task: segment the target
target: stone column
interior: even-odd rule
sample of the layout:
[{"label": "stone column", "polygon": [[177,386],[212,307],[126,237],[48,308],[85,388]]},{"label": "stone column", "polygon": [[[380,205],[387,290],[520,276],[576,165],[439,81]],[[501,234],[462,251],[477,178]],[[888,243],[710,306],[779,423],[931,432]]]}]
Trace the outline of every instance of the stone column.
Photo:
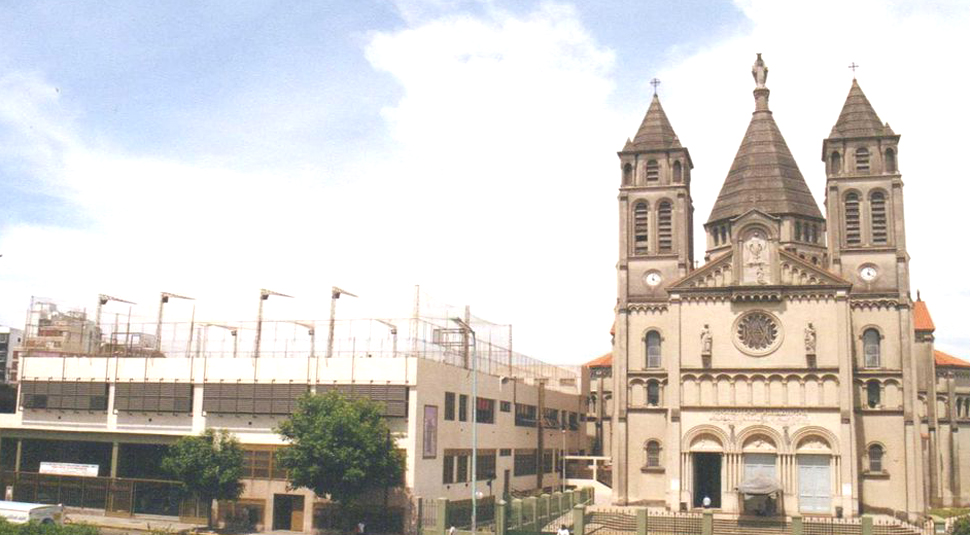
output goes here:
[{"label": "stone column", "polygon": [[578,505],[573,508],[573,535],[585,535],[585,505]]},{"label": "stone column", "polygon": [[646,508],[640,508],[636,510],[637,528],[637,535],[647,535],[648,525],[648,512]]},{"label": "stone column", "polygon": [[120,446],[118,441],[113,441],[112,444],[111,456],[110,477],[113,478],[117,478],[118,469],[119,451]]},{"label": "stone column", "polygon": [[507,531],[507,504],[504,500],[500,500],[496,503],[495,516],[495,535],[506,535]]}]

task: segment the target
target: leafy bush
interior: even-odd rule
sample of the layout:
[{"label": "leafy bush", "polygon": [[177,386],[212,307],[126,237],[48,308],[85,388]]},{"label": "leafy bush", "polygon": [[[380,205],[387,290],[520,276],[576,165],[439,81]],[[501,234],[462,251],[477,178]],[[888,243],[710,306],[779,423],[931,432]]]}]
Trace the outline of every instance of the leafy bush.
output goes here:
[{"label": "leafy bush", "polygon": [[966,517],[963,517],[956,520],[953,526],[952,535],[970,535],[970,518]]},{"label": "leafy bush", "polygon": [[85,524],[67,524],[62,526],[55,524],[43,524],[35,522],[31,522],[27,524],[14,524],[0,518],[0,535],[98,535],[99,531],[96,527]]}]

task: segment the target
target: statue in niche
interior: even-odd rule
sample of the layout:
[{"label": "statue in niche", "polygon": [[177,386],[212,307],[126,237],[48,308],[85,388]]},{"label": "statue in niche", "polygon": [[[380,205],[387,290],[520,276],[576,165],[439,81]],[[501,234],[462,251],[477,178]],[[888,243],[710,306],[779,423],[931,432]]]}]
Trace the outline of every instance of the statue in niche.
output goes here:
[{"label": "statue in niche", "polygon": [[754,282],[758,284],[768,284],[768,258],[767,241],[762,231],[756,230],[750,234],[743,244],[743,259],[745,279],[746,282]]},{"label": "statue in niche", "polygon": [[712,335],[708,324],[705,324],[700,336],[702,344],[702,355],[711,355],[712,351]]},{"label": "statue in niche", "polygon": [[812,323],[808,323],[807,327],[805,329],[804,338],[805,348],[806,354],[810,355],[814,355],[816,351],[817,335],[816,331]]}]

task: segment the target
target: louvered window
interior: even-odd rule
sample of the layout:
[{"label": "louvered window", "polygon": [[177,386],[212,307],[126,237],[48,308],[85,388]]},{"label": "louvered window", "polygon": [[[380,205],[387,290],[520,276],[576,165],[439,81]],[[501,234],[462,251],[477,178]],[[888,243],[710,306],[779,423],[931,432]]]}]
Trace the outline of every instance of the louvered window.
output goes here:
[{"label": "louvered window", "polygon": [[870,368],[877,368],[881,366],[881,358],[880,335],[878,331],[870,328],[865,331],[863,335],[864,356],[865,360],[865,367]]},{"label": "louvered window", "polygon": [[672,251],[672,209],[670,201],[664,201],[659,203],[657,211],[658,239],[658,248],[659,252],[668,252]]},{"label": "louvered window", "polygon": [[251,414],[284,415],[291,414],[296,407],[297,399],[307,392],[309,387],[304,383],[292,384],[288,383],[246,384],[230,383],[211,383],[204,386],[203,408],[207,413],[220,414]]},{"label": "louvered window", "polygon": [[635,205],[634,212],[634,255],[643,255],[648,253],[648,241],[649,237],[648,228],[648,205],[644,202],[639,202]]},{"label": "louvered window", "polygon": [[390,417],[407,417],[408,393],[408,388],[403,385],[358,384],[348,385],[323,385],[317,384],[316,391],[319,395],[334,389],[351,398],[366,399],[377,402],[383,406],[383,415]]},{"label": "louvered window", "polygon": [[23,381],[21,385],[21,405],[26,409],[80,410],[87,411],[106,411],[108,399],[108,384],[103,382],[53,381]]},{"label": "louvered window", "polygon": [[795,237],[795,241],[801,241],[802,239],[802,226],[801,222],[796,221],[795,224],[795,233],[794,231]]},{"label": "louvered window", "polygon": [[877,191],[870,194],[871,226],[872,244],[884,244],[888,243],[888,233],[886,203],[885,194]]},{"label": "louvered window", "polygon": [[660,368],[662,363],[661,352],[661,335],[656,331],[649,331],[646,336],[647,368]]},{"label": "louvered window", "polygon": [[659,165],[656,160],[651,160],[647,162],[646,169],[646,179],[648,182],[655,181],[659,180]]},{"label": "louvered window", "polygon": [[673,178],[674,182],[678,183],[682,182],[683,178],[683,174],[682,165],[679,161],[675,161],[673,167]]},{"label": "louvered window", "polygon": [[868,173],[870,169],[870,151],[866,148],[860,148],[856,150],[855,155],[856,171],[860,173]]},{"label": "louvered window", "polygon": [[844,206],[845,222],[845,237],[847,245],[853,246],[861,244],[860,209],[859,195],[855,193],[849,193],[845,198]]},{"label": "louvered window", "polygon": [[632,185],[632,166],[628,163],[623,166],[623,185]]},{"label": "louvered window", "polygon": [[149,412],[188,413],[192,411],[192,385],[185,383],[176,383],[172,382],[158,383],[134,382],[130,383],[117,383],[115,394],[115,408],[120,411],[129,412]]}]

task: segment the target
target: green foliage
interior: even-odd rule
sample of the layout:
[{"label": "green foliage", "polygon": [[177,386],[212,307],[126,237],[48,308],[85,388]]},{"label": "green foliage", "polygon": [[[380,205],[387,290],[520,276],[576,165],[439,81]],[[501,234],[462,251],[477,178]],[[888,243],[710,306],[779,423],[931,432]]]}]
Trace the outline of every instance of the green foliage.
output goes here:
[{"label": "green foliage", "polygon": [[182,437],[170,448],[162,460],[161,467],[172,478],[182,483],[183,489],[187,494],[197,496],[210,504],[212,499],[231,500],[238,498],[243,488],[241,481],[243,456],[238,440],[230,433],[224,430],[218,431],[207,429],[202,435]]},{"label": "green foliage", "polygon": [[63,526],[51,523],[47,524],[43,524],[35,522],[31,522],[27,524],[14,524],[9,522],[4,519],[0,519],[0,535],[99,535],[98,528],[85,524],[67,524]]},{"label": "green foliage", "polygon": [[367,399],[350,399],[333,390],[324,395],[306,395],[301,398],[293,415],[278,426],[277,431],[292,446],[282,449],[278,454],[278,464],[289,471],[289,479],[294,487],[308,488],[320,496],[327,496],[347,505],[371,491],[399,485],[404,471],[404,457],[396,450],[386,422],[381,415],[381,406]]},{"label": "green foliage", "polygon": [[952,535],[970,535],[970,517],[965,516],[958,519],[954,522],[952,531]]},{"label": "green foliage", "polygon": [[929,510],[929,514],[946,518],[970,514],[970,508],[960,507],[955,508],[934,508]]}]

